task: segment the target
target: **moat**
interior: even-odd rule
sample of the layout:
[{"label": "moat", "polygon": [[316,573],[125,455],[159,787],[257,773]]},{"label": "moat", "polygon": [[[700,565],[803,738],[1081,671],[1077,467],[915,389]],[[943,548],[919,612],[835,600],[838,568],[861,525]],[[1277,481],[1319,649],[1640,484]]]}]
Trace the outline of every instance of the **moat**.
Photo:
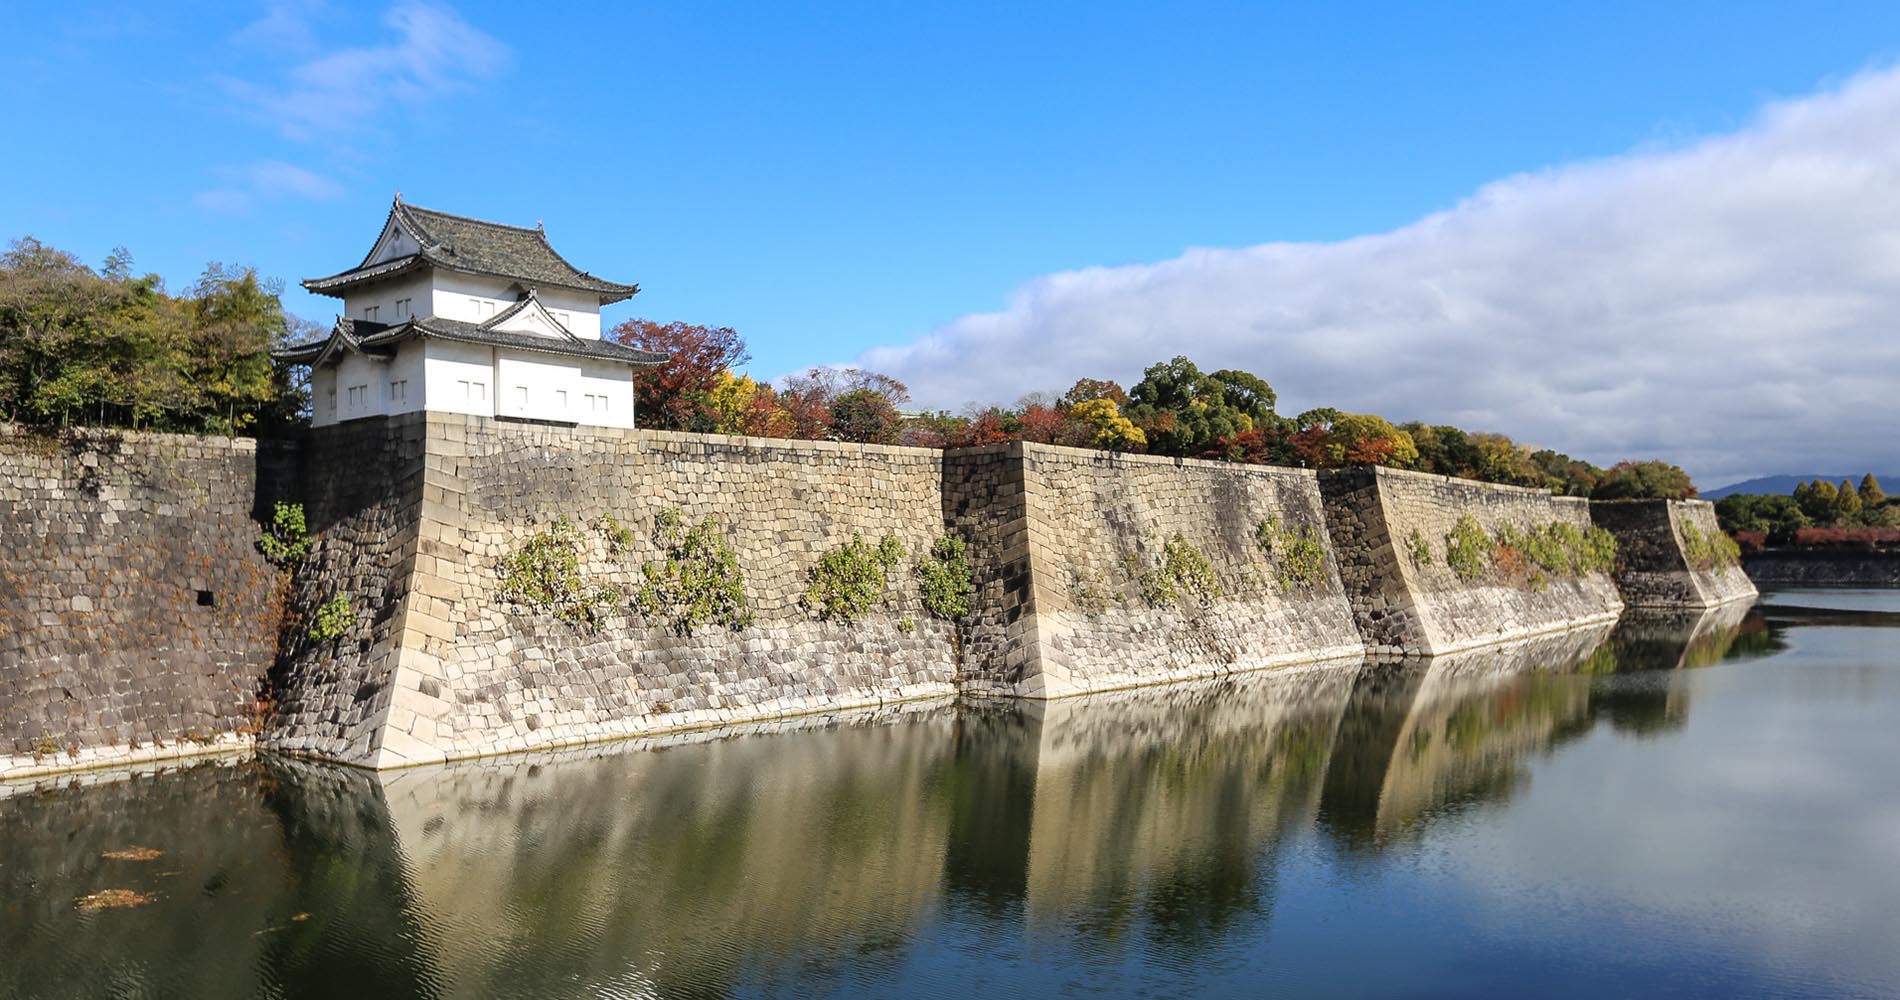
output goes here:
[{"label": "moat", "polygon": [[729,996],[1900,996],[1900,757],[1900,590],[1770,592],[1755,609],[1655,617],[1437,660],[1333,664],[1050,702],[919,703],[658,743],[636,742],[376,773],[273,756],[232,757],[135,773],[88,772],[0,788],[0,996],[702,997]]}]

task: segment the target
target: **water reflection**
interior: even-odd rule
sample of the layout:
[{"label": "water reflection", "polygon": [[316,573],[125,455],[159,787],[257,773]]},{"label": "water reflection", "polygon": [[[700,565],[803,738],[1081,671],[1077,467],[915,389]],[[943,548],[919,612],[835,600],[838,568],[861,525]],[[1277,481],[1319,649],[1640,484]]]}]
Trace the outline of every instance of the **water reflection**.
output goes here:
[{"label": "water reflection", "polygon": [[[1785,627],[1735,608],[1705,616],[1651,618],[1428,661],[1336,665],[1046,703],[981,703],[844,716],[788,733],[743,735],[676,746],[509,758],[378,775],[277,759],[201,766],[102,786],[47,786],[0,800],[0,994],[15,995],[692,996],[967,992],[920,969],[963,963],[1162,963],[1174,977],[1244,941],[1265,950],[1290,856],[1315,839],[1330,857],[1364,866],[1452,821],[1506,806],[1554,751],[1599,729],[1647,738],[1681,729],[1691,708],[1678,672],[1786,647]],[[157,893],[150,907],[82,914],[74,899],[116,885]],[[166,851],[144,866],[98,856],[133,843]]]}]

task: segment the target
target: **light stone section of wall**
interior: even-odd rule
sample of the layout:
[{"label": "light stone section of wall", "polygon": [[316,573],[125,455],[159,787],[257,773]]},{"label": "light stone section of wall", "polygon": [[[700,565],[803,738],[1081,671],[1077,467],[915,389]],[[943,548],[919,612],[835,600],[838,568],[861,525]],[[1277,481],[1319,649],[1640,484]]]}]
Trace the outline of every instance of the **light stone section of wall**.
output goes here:
[{"label": "light stone section of wall", "polygon": [[[1469,514],[1489,536],[1509,524],[1525,531],[1559,521],[1587,531],[1592,525],[1587,500],[1552,496],[1547,491],[1483,483],[1379,467],[1322,474],[1328,500],[1327,517],[1339,549],[1355,612],[1372,651],[1380,654],[1437,655],[1616,618],[1624,604],[1609,573],[1551,577],[1540,590],[1527,580],[1506,578],[1493,568],[1476,580],[1460,580],[1446,562],[1446,538],[1460,519]],[[1430,550],[1430,562],[1419,562],[1412,552],[1415,537]]]},{"label": "light stone section of wall", "polygon": [[1739,563],[1708,568],[1691,565],[1683,546],[1683,527],[1690,524],[1707,539],[1722,534],[1712,504],[1700,500],[1676,501],[1660,500],[1598,501],[1590,506],[1593,521],[1616,536],[1618,544],[1617,582],[1629,606],[1659,608],[1709,608],[1736,601],[1753,600],[1756,588]]},{"label": "light stone section of wall", "polygon": [[[923,609],[911,567],[944,531],[940,451],[593,428],[571,429],[431,412],[415,533],[414,564],[396,610],[378,609],[377,618],[401,621],[400,636],[386,643],[367,635],[378,670],[390,679],[359,703],[386,714],[366,747],[356,735],[341,741],[307,714],[290,738],[312,748],[325,741],[343,752],[322,754],[376,767],[389,767],[953,694],[955,654],[954,630]],[[501,561],[560,516],[579,526],[585,543],[580,570],[590,586],[614,586],[629,596],[641,585],[643,565],[663,558],[652,532],[656,514],[677,508],[693,523],[711,515],[736,551],[757,621],[739,633],[711,624],[687,636],[642,617],[624,595],[593,633],[499,598]],[[872,545],[889,533],[906,551],[884,604],[858,622],[822,622],[798,601],[821,554],[857,535]],[[607,514],[633,531],[632,544],[616,555],[596,523]]]},{"label": "light stone section of wall", "polygon": [[[964,679],[967,692],[1046,698],[1361,655],[1363,647],[1330,550],[1315,475],[1306,471],[1025,444],[1020,446],[1034,657],[1010,677],[971,672]],[[1208,559],[1218,579],[1218,594],[1206,602],[1190,599],[1152,604],[1141,594],[1140,575],[1161,565],[1165,545],[1177,535]],[[1325,553],[1319,581],[1282,587],[1279,559],[1258,537],[1262,522],[1316,534]]]}]

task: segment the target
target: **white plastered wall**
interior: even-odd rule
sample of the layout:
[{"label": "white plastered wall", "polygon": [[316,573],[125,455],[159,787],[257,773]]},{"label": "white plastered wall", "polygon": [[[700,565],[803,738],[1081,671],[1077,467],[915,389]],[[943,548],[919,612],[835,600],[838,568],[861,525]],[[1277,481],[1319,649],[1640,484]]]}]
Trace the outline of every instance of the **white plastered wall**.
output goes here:
[{"label": "white plastered wall", "polygon": [[423,341],[426,351],[426,398],[428,410],[490,416],[496,414],[495,371],[494,350],[490,347],[436,340]]},{"label": "white plastered wall", "polygon": [[635,396],[631,369],[628,365],[584,362],[581,369],[579,401],[574,419],[583,424],[627,428],[635,426]]},{"label": "white plastered wall", "polygon": [[428,316],[432,307],[431,278],[425,273],[405,276],[349,289],[344,299],[343,315],[355,320],[369,320],[392,325],[414,317]]},{"label": "white plastered wall", "polygon": [[502,416],[560,421],[578,421],[582,400],[581,364],[579,360],[553,355],[498,349],[496,353],[496,381],[499,392],[496,413]]}]

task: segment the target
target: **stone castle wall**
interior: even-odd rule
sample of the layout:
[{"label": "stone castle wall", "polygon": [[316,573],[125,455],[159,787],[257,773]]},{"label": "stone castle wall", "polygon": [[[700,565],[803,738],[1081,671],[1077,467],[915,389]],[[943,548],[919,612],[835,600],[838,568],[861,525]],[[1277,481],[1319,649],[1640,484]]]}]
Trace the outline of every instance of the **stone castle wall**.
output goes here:
[{"label": "stone castle wall", "polygon": [[[1097,452],[1021,443],[948,451],[557,426],[423,413],[346,422],[260,456],[251,441],[104,434],[86,444],[0,436],[0,530],[0,749],[16,755],[57,742],[125,760],[129,743],[241,741],[264,709],[264,743],[281,750],[384,767],[969,693],[1039,699],[1378,652],[1440,653],[1612,618],[1622,605],[1608,577],[1458,580],[1444,563],[1444,535],[1467,513],[1485,529],[1590,523],[1586,504],[1531,491],[1379,469],[1327,473]],[[656,520],[675,510],[689,525],[710,517],[744,573],[753,623],[736,631],[714,623],[683,632],[633,599],[663,555]],[[564,519],[579,543],[575,572],[588,588],[612,588],[596,624],[572,623],[502,598],[502,562]],[[887,535],[903,550],[883,599],[858,621],[826,621],[802,601],[819,557],[858,536],[872,546]],[[916,566],[945,533],[967,541],[976,587],[970,615],[955,624],[932,617],[922,602]],[[288,585],[254,547],[261,521],[277,498],[302,501],[316,544]],[[349,612],[343,636],[318,640],[310,632],[319,609],[339,599]],[[1289,573],[1296,538],[1310,539],[1317,573]],[[1707,504],[1657,508],[1702,524]],[[1183,576],[1164,594],[1171,541]]]},{"label": "stone castle wall", "polygon": [[[956,655],[953,628],[924,611],[912,567],[945,530],[940,451],[593,428],[574,429],[432,413],[412,418],[427,434],[413,519],[413,558],[401,552],[343,560],[350,570],[369,563],[388,578],[341,578],[318,565],[300,593],[302,609],[329,593],[347,592],[364,605],[360,616],[391,627],[355,640],[362,652],[317,701],[325,710],[290,713],[272,743],[377,766],[393,766],[954,693]],[[632,606],[647,564],[665,560],[655,533],[656,517],[678,510],[689,524],[711,517],[737,557],[756,622],[737,633],[714,623],[684,634]],[[578,570],[588,586],[618,589],[597,627],[587,628],[508,602],[500,596],[501,561],[564,517],[581,541]],[[799,602],[821,555],[857,536],[874,545],[889,534],[905,552],[882,604],[858,622],[824,621]],[[325,682],[324,649],[297,649],[286,673],[296,687]],[[618,548],[607,517],[631,533]],[[381,543],[372,535],[338,548]]]},{"label": "stone castle wall", "polygon": [[1588,573],[1537,580],[1492,566],[1474,580],[1459,579],[1446,559],[1446,540],[1462,517],[1471,516],[1490,537],[1509,525],[1525,531],[1560,522],[1585,530],[1591,527],[1588,501],[1550,495],[1547,491],[1483,483],[1375,466],[1321,474],[1327,520],[1337,547],[1349,555],[1340,561],[1356,617],[1369,647],[1376,653],[1440,654],[1615,618],[1624,606],[1610,574]]},{"label": "stone castle wall", "polygon": [[1890,551],[1789,550],[1767,550],[1744,555],[1742,566],[1752,583],[1764,586],[1797,586],[1900,587],[1900,552]]},{"label": "stone castle wall", "polygon": [[[1025,614],[1032,618],[1014,662],[966,663],[964,688],[972,692],[1050,697],[1361,654],[1362,647],[1326,536],[1316,477],[1307,471],[1022,444],[1010,447],[1021,469],[1022,514],[1028,564]],[[1158,599],[1142,580],[1166,572],[1166,548],[1178,538],[1177,551],[1208,562],[1214,585]],[[1286,573],[1291,555],[1274,547],[1289,534],[1317,541],[1317,572],[1308,580]]]},{"label": "stone castle wall", "polygon": [[47,436],[0,424],[0,774],[182,756],[231,743],[255,728],[262,679],[274,656],[281,605],[277,570],[258,552],[255,513],[269,498],[258,489],[259,453],[252,440],[110,431],[79,431]]},{"label": "stone castle wall", "polygon": [[1629,605],[1637,607],[1678,608],[1705,608],[1755,597],[1755,588],[1740,565],[1697,566],[1686,555],[1683,539],[1684,526],[1691,526],[1706,539],[1722,534],[1712,504],[1705,501],[1634,500],[1596,503],[1591,506],[1592,522],[1616,535],[1618,542],[1617,583]]}]

